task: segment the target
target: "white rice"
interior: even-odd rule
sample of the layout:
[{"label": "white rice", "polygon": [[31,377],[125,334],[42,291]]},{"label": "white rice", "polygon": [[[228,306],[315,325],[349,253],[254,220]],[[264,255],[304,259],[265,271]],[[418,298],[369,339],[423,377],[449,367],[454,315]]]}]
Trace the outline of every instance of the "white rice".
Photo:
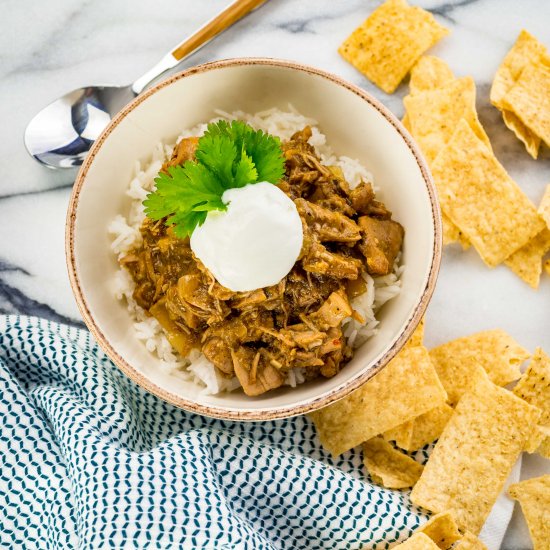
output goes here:
[{"label": "white rice", "polygon": [[[166,373],[196,384],[201,388],[201,393],[209,395],[236,389],[241,386],[236,377],[230,379],[224,378],[200,351],[194,350],[187,359],[180,356],[172,349],[162,328],[156,319],[148,316],[132,297],[134,283],[128,272],[121,267],[115,276],[113,292],[116,298],[125,301],[134,324],[136,338],[142,341],[146,349],[160,360],[160,366]],[[313,129],[310,144],[315,147],[324,164],[339,166],[352,189],[362,181],[372,182],[372,176],[359,161],[345,156],[336,156],[327,144],[325,135],[320,132],[316,120],[303,116],[290,105],[287,110],[271,109],[251,115],[240,111],[229,113],[216,110],[217,117],[212,121],[241,119],[253,127],[277,136],[282,140],[288,140],[293,133],[308,125]],[[154,186],[154,181],[164,161],[170,158],[174,145],[159,143],[153,152],[152,158],[143,163],[136,161],[133,177],[126,193],[132,200],[127,216],[119,215],[109,224],[108,231],[114,237],[110,247],[119,260],[141,242],[140,227],[145,217],[142,202]],[[344,320],[343,329],[350,346],[355,349],[363,344],[378,331],[376,315],[381,306],[400,292],[401,286],[400,276],[403,270],[398,257],[392,273],[383,277],[373,278],[365,273],[366,291],[352,300],[351,305],[365,322],[361,323],[352,318]],[[285,383],[293,387],[305,381],[302,369],[291,369]],[[184,137],[202,135],[208,124],[202,124],[183,132],[177,141]]]}]

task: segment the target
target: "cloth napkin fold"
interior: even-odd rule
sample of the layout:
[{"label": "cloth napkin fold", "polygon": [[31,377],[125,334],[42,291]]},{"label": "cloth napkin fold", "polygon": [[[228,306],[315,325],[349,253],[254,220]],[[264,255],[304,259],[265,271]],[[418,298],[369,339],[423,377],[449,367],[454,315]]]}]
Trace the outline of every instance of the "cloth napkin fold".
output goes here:
[{"label": "cloth napkin fold", "polygon": [[143,391],[120,372],[97,346],[88,332],[34,318],[0,315],[0,547],[19,549],[173,548],[190,549],[381,549],[407,538],[427,517],[409,502],[406,492],[390,491],[368,484],[359,452],[348,452],[335,460],[319,446],[312,424],[306,417],[259,423],[243,423],[214,420],[182,411]]}]

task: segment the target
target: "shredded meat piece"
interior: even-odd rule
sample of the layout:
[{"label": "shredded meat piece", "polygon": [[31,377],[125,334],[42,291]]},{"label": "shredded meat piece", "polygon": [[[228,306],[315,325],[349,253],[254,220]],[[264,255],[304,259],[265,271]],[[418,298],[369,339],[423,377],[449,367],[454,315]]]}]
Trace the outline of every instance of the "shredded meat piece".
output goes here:
[{"label": "shredded meat piece", "polygon": [[330,241],[335,242],[354,243],[361,239],[360,230],[356,223],[348,217],[338,212],[332,211],[319,205],[310,202],[301,198],[299,198],[294,201],[302,219],[310,228],[313,234],[322,242]]},{"label": "shredded meat piece", "polygon": [[313,202],[326,209],[341,213],[351,217],[355,214],[355,211],[346,199],[336,194],[331,194],[326,198],[321,198],[318,200]]},{"label": "shredded meat piece", "polygon": [[229,345],[220,337],[215,336],[206,340],[202,346],[202,351],[209,361],[222,372],[229,375],[233,374],[233,363],[231,353],[231,346]]},{"label": "shredded meat piece", "polygon": [[352,310],[347,296],[344,290],[340,290],[336,292],[333,292],[316,313],[311,316],[322,330],[331,327],[336,327],[340,326],[343,320],[347,317],[351,316]]},{"label": "shredded meat piece", "polygon": [[320,369],[320,374],[325,377],[328,378],[335,376],[339,372],[341,368],[342,359],[342,355],[340,351],[335,351],[324,358],[324,362]]},{"label": "shredded meat piece", "polygon": [[[301,368],[306,379],[335,376],[353,355],[342,330],[342,324],[349,316],[361,320],[348,301],[366,290],[365,271],[375,276],[389,273],[401,248],[404,231],[383,204],[376,199],[371,183],[361,182],[352,190],[339,167],[323,165],[310,141],[312,128],[306,127],[282,144],[286,167],[285,177],[278,185],[295,203],[302,220],[303,246],[299,258],[289,273],[278,284],[249,292],[234,292],[220,285],[209,271],[191,251],[189,239],[178,239],[162,220],[157,222],[146,219],[141,226],[142,243],[120,260],[135,282],[134,299],[150,315],[158,319],[175,351],[186,357],[194,347],[200,349],[208,360],[225,376],[237,376],[246,395],[256,396],[282,385],[290,369]],[[162,172],[193,159],[199,138],[183,138],[175,147],[171,159],[163,164]]]},{"label": "shredded meat piece", "polygon": [[391,272],[396,258],[401,248],[404,235],[404,229],[399,223],[389,219],[380,219],[364,216],[359,219],[359,225],[364,236],[358,247],[366,258],[367,270],[371,275],[385,275]]},{"label": "shredded meat piece", "polygon": [[304,269],[309,272],[324,275],[329,275],[333,277],[344,279],[356,279],[359,275],[362,262],[358,259],[331,252],[320,243],[316,242],[309,248],[307,255],[303,258],[302,263]]},{"label": "shredded meat piece", "polygon": [[245,309],[255,307],[267,301],[267,295],[263,289],[259,289],[254,291],[246,293],[243,293],[232,301],[231,305],[233,308],[242,310]]},{"label": "shredded meat piece", "polygon": [[166,161],[161,168],[161,172],[167,173],[169,167],[174,166],[183,165],[186,161],[194,159],[196,149],[198,145],[199,137],[190,137],[188,138],[184,138],[175,146],[170,160]]},{"label": "shredded meat piece", "polygon": [[285,302],[292,312],[302,312],[307,313],[310,308],[318,306],[335,290],[341,285],[335,278],[308,273],[301,269],[296,267],[286,276],[286,286],[284,296]]},{"label": "shredded meat piece", "polygon": [[311,330],[306,324],[297,324],[280,331],[280,334],[288,340],[291,345],[299,347],[308,350],[321,346],[326,338],[326,333],[316,330]]},{"label": "shredded meat piece", "polygon": [[388,220],[391,219],[392,214],[385,206],[383,203],[376,200],[372,200],[367,210],[366,214],[380,219],[384,219]]},{"label": "shredded meat piece", "polygon": [[232,357],[235,373],[241,384],[245,393],[250,396],[256,396],[281,386],[285,380],[278,369],[266,361],[261,355],[248,348],[242,347],[232,353]]},{"label": "shredded meat piece", "polygon": [[375,195],[371,184],[369,183],[361,182],[357,187],[350,192],[350,198],[353,209],[360,214],[370,214],[370,208],[374,200]]}]

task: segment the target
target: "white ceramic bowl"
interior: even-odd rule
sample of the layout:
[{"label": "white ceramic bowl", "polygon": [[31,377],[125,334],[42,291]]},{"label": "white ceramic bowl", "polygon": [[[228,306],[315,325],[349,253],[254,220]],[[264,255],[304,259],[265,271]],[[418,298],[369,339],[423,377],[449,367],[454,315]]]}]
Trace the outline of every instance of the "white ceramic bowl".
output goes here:
[{"label": "white ceramic bowl", "polygon": [[[269,420],[305,413],[327,405],[353,391],[379,371],[402,347],[420,320],[433,292],[441,256],[441,222],[435,191],[426,165],[418,149],[399,121],[380,103],[362,90],[331,74],[292,62],[267,59],[235,59],[206,64],[181,73],[153,87],[121,111],[95,143],[77,177],[68,212],[66,236],[66,254],[71,284],[85,322],[101,346],[123,372],[145,389],[173,404],[204,415],[238,420]],[[380,331],[355,353],[354,358],[333,378],[313,381],[294,388],[286,387],[253,399],[239,392],[216,396],[197,395],[196,388],[162,372],[156,365],[156,360],[137,339],[125,304],[114,299],[111,282],[118,267],[110,248],[107,225],[118,213],[127,213],[129,201],[125,194],[136,159],[147,160],[158,141],[174,141],[181,130],[213,118],[216,110],[254,112],[273,107],[285,108],[290,103],[305,115],[317,119],[335,153],[359,159],[371,171],[382,198],[406,230],[403,254],[404,270],[401,294],[385,305],[380,314]]]}]

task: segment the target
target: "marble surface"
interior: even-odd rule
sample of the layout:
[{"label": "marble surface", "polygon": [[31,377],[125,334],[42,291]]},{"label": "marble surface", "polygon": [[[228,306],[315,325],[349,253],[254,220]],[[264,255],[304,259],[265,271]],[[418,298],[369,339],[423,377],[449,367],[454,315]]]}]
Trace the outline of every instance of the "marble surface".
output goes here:
[{"label": "marble surface", "polygon": [[[189,0],[148,2],[144,0],[53,0],[46,2],[7,0],[0,23],[0,128],[2,146],[0,153],[0,311],[31,314],[77,325],[83,325],[69,286],[64,257],[64,217],[75,173],[49,171],[36,163],[25,153],[22,138],[25,125],[38,109],[65,92],[88,83],[127,83],[141,75],[175,44],[227,4],[226,0]],[[493,144],[497,157],[535,203],[540,200],[546,183],[550,183],[550,155],[547,148],[537,162],[531,159],[502,122],[499,113],[487,102],[493,73],[523,27],[550,45],[550,3],[545,0],[423,0],[416,3],[428,9],[453,32],[431,51],[445,59],[457,75],[472,75],[478,85],[478,111]],[[336,50],[341,41],[366,17],[378,2],[369,0],[272,0],[183,63],[183,68],[211,60],[237,56],[269,56],[301,61],[336,73],[365,88],[400,116],[407,86],[402,86],[393,96],[387,96],[340,58]],[[485,328],[503,327],[529,350],[541,345],[550,351],[550,277],[545,276],[537,293],[503,267],[487,270],[473,250],[464,253],[456,247],[445,249],[440,279],[427,316],[427,344],[432,345]],[[511,549],[530,548],[524,522],[517,511],[502,548]],[[526,457],[531,472],[548,471],[548,464],[535,457]]]}]

